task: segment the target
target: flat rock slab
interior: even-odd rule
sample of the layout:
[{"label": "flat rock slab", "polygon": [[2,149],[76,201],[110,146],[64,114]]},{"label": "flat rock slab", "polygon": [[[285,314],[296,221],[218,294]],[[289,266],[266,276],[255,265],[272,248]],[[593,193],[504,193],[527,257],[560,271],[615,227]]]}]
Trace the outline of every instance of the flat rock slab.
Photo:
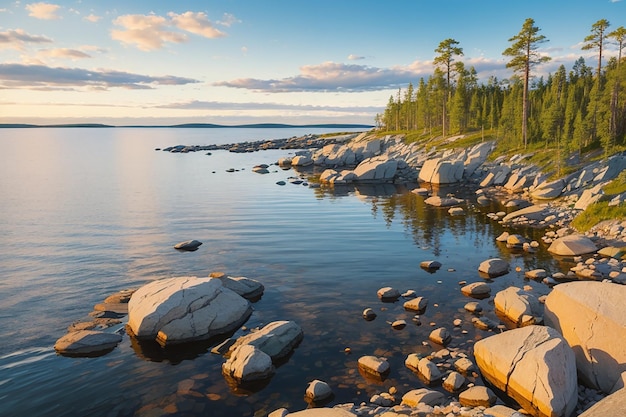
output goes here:
[{"label": "flat rock slab", "polygon": [[450,207],[462,204],[464,200],[451,197],[432,196],[423,201],[427,204],[437,207]]},{"label": "flat rock slab", "polygon": [[446,398],[443,393],[425,388],[421,388],[407,392],[402,398],[401,404],[411,407],[415,407],[419,404],[424,404],[432,406],[444,404]]},{"label": "flat rock slab", "polygon": [[62,337],[55,343],[54,348],[60,355],[77,356],[91,356],[98,353],[104,353],[116,347],[118,343],[122,340],[122,336],[115,333],[108,333],[90,330],[78,330],[80,331],[71,332]]},{"label": "flat rock slab", "polygon": [[273,361],[277,360],[289,354],[303,338],[303,332],[300,326],[292,321],[276,321],[268,324],[261,329],[257,331],[238,338],[234,344],[230,347],[227,355],[229,355],[240,346],[245,345],[252,345],[270,356]]},{"label": "flat rock slab", "polygon": [[577,256],[597,252],[597,247],[588,237],[581,235],[568,235],[554,240],[548,249],[551,254],[562,256]]},{"label": "flat rock slab", "polygon": [[117,314],[124,315],[128,314],[128,303],[99,303],[94,306],[94,311],[105,311],[112,312]]},{"label": "flat rock slab", "polygon": [[546,207],[541,205],[534,205],[510,213],[505,216],[502,220],[505,224],[517,218],[522,216],[529,219],[539,221],[543,220],[548,216],[548,211]]}]

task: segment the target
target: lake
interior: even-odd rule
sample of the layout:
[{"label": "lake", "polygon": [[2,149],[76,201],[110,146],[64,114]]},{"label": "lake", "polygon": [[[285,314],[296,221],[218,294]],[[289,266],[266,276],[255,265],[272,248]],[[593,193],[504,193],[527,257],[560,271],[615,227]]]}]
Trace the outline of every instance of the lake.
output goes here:
[{"label": "lake", "polygon": [[[457,186],[434,191],[467,199],[466,215],[451,217],[446,210],[424,205],[424,198],[409,192],[416,184],[352,186],[313,188],[299,184],[276,185],[294,176],[315,182],[314,171],[297,172],[272,166],[269,174],[255,174],[251,168],[260,163],[270,164],[294,151],[274,150],[238,154],[222,151],[176,154],[154,150],[173,145],[204,145],[289,137],[330,131],[322,129],[37,128],[0,130],[0,194],[3,208],[0,227],[0,416],[145,416],[168,415],[203,416],[264,416],[281,406],[297,411],[308,407],[303,396],[308,383],[316,378],[330,383],[335,395],[330,404],[367,401],[370,396],[395,385],[400,393],[424,386],[403,364],[408,353],[427,353],[441,348],[424,342],[435,325],[447,327],[453,334],[452,346],[471,353],[471,343],[492,333],[475,329],[463,306],[469,299],[460,293],[459,281],[481,281],[476,268],[485,258],[502,257],[510,261],[513,272],[491,281],[492,293],[512,285],[531,285],[538,296],[550,291],[541,283],[525,280],[522,271],[540,267],[552,272],[565,269],[540,247],[536,254],[513,254],[494,240],[504,229],[485,214],[504,209],[497,203],[477,208],[473,191]],[[294,320],[304,329],[304,339],[264,388],[251,393],[229,386],[221,375],[222,357],[210,352],[212,344],[199,344],[166,350],[137,342],[125,335],[118,347],[106,355],[93,358],[70,358],[57,355],[52,347],[71,323],[85,318],[108,295],[158,279],[187,275],[206,276],[214,270],[262,281],[266,289],[245,326],[250,329],[277,320]],[[375,292],[388,285],[403,291],[411,289],[430,300],[419,326],[411,321],[414,314],[404,310],[401,301],[382,304]],[[378,383],[367,380],[357,372],[357,359],[364,355],[386,356],[392,366],[388,380]],[[196,252],[177,252],[172,245],[192,238],[204,242]],[[437,260],[444,266],[433,274],[418,267],[423,260]],[[373,322],[363,320],[362,311],[369,306],[379,314]],[[405,318],[408,327],[396,331],[388,323]],[[489,300],[482,301],[486,314],[497,320]],[[538,240],[542,231],[522,230],[523,235]],[[463,320],[462,326],[452,329],[455,317]]]}]

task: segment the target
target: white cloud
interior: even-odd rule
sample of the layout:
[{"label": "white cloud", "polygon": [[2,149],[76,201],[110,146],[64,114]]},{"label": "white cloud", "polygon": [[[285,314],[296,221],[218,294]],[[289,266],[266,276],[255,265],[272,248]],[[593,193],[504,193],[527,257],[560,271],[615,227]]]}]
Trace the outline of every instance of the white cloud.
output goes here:
[{"label": "white cloud", "polygon": [[241,20],[238,19],[233,15],[225,12],[221,20],[216,21],[216,23],[222,26],[229,27],[230,27],[235,23],[241,23]]},{"label": "white cloud", "polygon": [[15,29],[13,30],[9,30],[4,32],[0,32],[0,49],[6,48],[15,49],[23,49],[24,45],[30,43],[40,44],[45,43],[53,43],[52,39],[42,36],[36,35],[32,35],[27,33],[22,29]]},{"label": "white cloud", "polygon": [[365,58],[364,56],[354,55],[356,54],[351,54],[346,58],[349,60],[364,60]]},{"label": "white cloud", "polygon": [[208,19],[206,14],[202,12],[195,13],[190,11],[188,11],[182,14],[178,14],[171,12],[168,15],[171,19],[173,25],[182,30],[201,36],[208,38],[217,38],[226,36],[226,34],[215,28],[211,22]]},{"label": "white cloud", "polygon": [[169,23],[164,17],[153,15],[123,15],[114,20],[112,23],[123,28],[110,30],[112,39],[117,40],[123,43],[133,45],[142,50],[148,51],[162,48],[166,42],[177,43],[181,43],[187,40],[186,35],[168,29]]},{"label": "white cloud", "polygon": [[61,48],[56,48],[54,49],[44,49],[39,51],[38,55],[45,58],[58,58],[75,60],[88,58],[92,58],[92,56],[82,51],[77,49]]},{"label": "white cloud", "polygon": [[34,3],[28,4],[24,7],[29,11],[29,16],[39,19],[44,20],[51,20],[58,19],[62,18],[56,14],[61,7],[61,6],[55,4],[40,2],[38,3]]},{"label": "white cloud", "polygon": [[94,23],[98,22],[101,18],[101,16],[93,15],[95,14],[91,14],[89,15],[84,17],[84,20]]}]

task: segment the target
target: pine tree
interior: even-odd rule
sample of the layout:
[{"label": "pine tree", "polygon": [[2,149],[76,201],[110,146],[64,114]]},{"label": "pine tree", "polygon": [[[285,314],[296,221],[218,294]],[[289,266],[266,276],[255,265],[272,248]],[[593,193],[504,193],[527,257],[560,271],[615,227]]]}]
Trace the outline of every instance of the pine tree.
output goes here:
[{"label": "pine tree", "polygon": [[508,40],[513,44],[502,53],[513,58],[506,64],[507,68],[513,68],[514,71],[522,74],[523,83],[522,110],[522,137],[524,148],[526,148],[527,144],[528,102],[529,81],[531,74],[531,69],[538,64],[549,61],[552,58],[540,54],[537,49],[538,45],[547,41],[546,36],[537,34],[540,29],[534,25],[535,23],[533,19],[527,18],[524,23],[520,32]]},{"label": "pine tree", "polygon": [[436,67],[444,72],[446,81],[444,89],[446,93],[443,95],[442,108],[442,133],[445,137],[447,133],[447,104],[450,100],[452,95],[452,90],[451,81],[454,70],[453,62],[455,56],[463,56],[463,50],[457,46],[459,42],[453,39],[449,38],[439,43],[438,49],[434,49],[439,55],[435,57],[433,62]]}]

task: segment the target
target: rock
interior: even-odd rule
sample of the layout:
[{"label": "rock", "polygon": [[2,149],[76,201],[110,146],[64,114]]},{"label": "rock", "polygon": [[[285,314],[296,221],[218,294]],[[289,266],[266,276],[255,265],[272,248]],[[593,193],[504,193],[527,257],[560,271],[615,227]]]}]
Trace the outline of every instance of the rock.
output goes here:
[{"label": "rock", "polygon": [[195,240],[190,240],[182,242],[175,244],[174,248],[178,250],[185,251],[194,251],[198,249],[201,244],[202,246],[202,242]]},{"label": "rock", "polygon": [[553,328],[541,326],[529,326],[498,334],[478,341],[473,345],[476,362],[484,378],[517,402],[527,411],[536,416],[569,416],[575,409],[577,402],[577,380],[575,358],[572,350],[558,332]]},{"label": "rock", "polygon": [[583,413],[578,416],[580,417],[603,417],[623,415],[626,408],[626,389],[622,389],[606,397],[595,404]]},{"label": "rock", "polygon": [[357,415],[349,411],[339,408],[312,408],[288,414],[288,417],[356,417]]},{"label": "rock", "polygon": [[316,379],[310,382],[305,392],[305,397],[314,402],[323,401],[329,398],[333,395],[333,391],[327,383]]},{"label": "rock", "polygon": [[[496,311],[503,315],[518,326],[530,324],[535,324],[532,318],[541,316],[541,306],[536,296],[528,292],[516,287],[509,287],[504,290],[498,292],[494,298],[494,303]],[[525,319],[525,315],[531,317],[531,323],[527,323],[529,319]]]},{"label": "rock", "polygon": [[395,330],[400,330],[406,327],[407,322],[403,319],[398,319],[400,320],[396,320],[391,324],[392,328],[397,329]]},{"label": "rock", "polygon": [[368,321],[370,321],[374,320],[377,316],[373,309],[369,308],[366,308],[363,312],[362,314],[364,319]]},{"label": "rock", "polygon": [[396,289],[391,287],[382,287],[384,288],[380,288],[377,292],[377,296],[383,301],[393,301],[397,300],[400,296],[400,292]]},{"label": "rock", "polygon": [[465,214],[465,211],[460,207],[453,207],[448,210],[449,215],[456,216]]},{"label": "rock", "polygon": [[454,393],[458,392],[465,384],[466,380],[459,372],[453,371],[446,377],[442,384],[443,388],[447,391]]},{"label": "rock", "polygon": [[435,363],[427,358],[423,358],[418,361],[417,371],[420,376],[429,384],[439,381],[442,377],[442,375]]},{"label": "rock", "polygon": [[547,273],[545,269],[533,269],[535,270],[526,271],[525,273],[525,277],[531,279],[535,280],[539,280],[547,277]]},{"label": "rock", "polygon": [[473,317],[472,320],[472,324],[477,328],[483,330],[490,330],[496,328],[499,324],[495,322],[487,317]]},{"label": "rock", "polygon": [[425,161],[419,173],[419,180],[425,182],[437,184],[449,184],[458,182],[462,179],[465,167],[462,161],[451,161],[440,158],[433,158]]},{"label": "rock", "polygon": [[275,372],[271,357],[253,345],[240,345],[233,351],[228,359],[222,366],[222,372],[227,378],[231,378],[239,384],[255,381],[267,379],[271,377]]},{"label": "rock", "polygon": [[535,189],[531,191],[531,197],[538,199],[552,199],[556,198],[561,195],[565,186],[565,181],[562,179],[558,179],[550,182],[544,182],[538,185]]},{"label": "rock", "polygon": [[562,256],[576,256],[596,252],[597,248],[595,244],[590,239],[583,235],[574,234],[562,237],[561,237],[553,241],[548,250],[551,254]]},{"label": "rock", "polygon": [[418,297],[404,303],[403,305],[404,309],[405,309],[417,312],[421,314],[424,312],[427,307],[428,303],[428,299],[424,297]]},{"label": "rock", "polygon": [[[469,302],[464,305],[464,309],[469,312],[474,313],[478,313],[482,311],[482,308],[478,302]],[[481,283],[479,284],[486,285],[488,284]]]},{"label": "rock", "polygon": [[264,293],[264,286],[259,281],[244,277],[233,277],[222,275],[224,276],[216,277],[221,280],[224,287],[229,289],[241,296],[249,300],[256,300]]},{"label": "rock", "polygon": [[297,155],[292,158],[291,163],[292,166],[299,166],[304,167],[308,166],[313,165],[313,161],[310,156],[306,155]]},{"label": "rock", "polygon": [[533,205],[510,213],[503,217],[502,220],[503,223],[508,223],[522,216],[529,219],[539,221],[543,220],[547,215],[547,211],[546,207],[539,205]]},{"label": "rock", "polygon": [[461,204],[465,201],[463,200],[452,197],[448,197],[432,196],[427,198],[424,202],[429,205],[437,207],[449,207]]},{"label": "rock", "polygon": [[609,394],[613,386],[626,369],[626,313],[624,302],[626,295],[626,286],[605,282],[581,281],[556,285],[546,299],[544,318],[546,323],[561,332],[574,351],[578,371],[581,379],[589,386]]},{"label": "rock", "polygon": [[116,314],[120,316],[124,316],[128,314],[128,303],[101,303],[94,305],[94,311],[110,312]]},{"label": "rock", "polygon": [[524,417],[525,415],[513,409],[503,405],[495,405],[484,410],[484,416],[487,417]]},{"label": "rock", "polygon": [[252,345],[265,353],[271,357],[273,362],[284,357],[290,353],[299,343],[303,337],[303,332],[299,325],[292,321],[275,321],[268,324],[258,331],[239,337],[233,345],[229,349],[227,356],[232,354],[240,345]]},{"label": "rock", "polygon": [[602,188],[605,184],[601,183],[589,188],[585,189],[582,193],[580,197],[576,202],[573,209],[580,210],[586,210],[588,206],[596,202],[600,201],[604,194]]},{"label": "rock", "polygon": [[506,242],[507,246],[507,248],[512,249],[521,249],[523,248],[523,244],[526,243],[526,239],[521,236],[522,235],[516,234],[510,234],[507,238]]},{"label": "rock", "polygon": [[475,369],[475,367],[472,361],[467,358],[460,358],[454,362],[454,366],[457,371],[461,373],[466,375],[471,371]]},{"label": "rock", "polygon": [[422,196],[426,196],[429,194],[429,190],[426,188],[420,187],[422,188],[417,188],[412,190],[411,192],[418,195]]},{"label": "rock", "polygon": [[429,340],[435,343],[445,346],[451,341],[451,336],[447,329],[443,327],[442,327],[432,331],[429,335]]},{"label": "rock", "polygon": [[609,257],[617,259],[623,259],[626,255],[626,247],[625,247],[608,246],[601,249],[596,252],[600,255],[605,257]]},{"label": "rock", "polygon": [[497,399],[496,395],[488,388],[483,386],[473,386],[459,394],[459,401],[463,406],[474,407],[489,407],[494,405]]},{"label": "rock", "polygon": [[115,348],[122,339],[121,335],[114,333],[107,333],[99,331],[87,330],[78,330],[80,331],[71,332],[58,339],[53,348],[61,355],[74,356],[91,356],[107,352]]},{"label": "rock", "polygon": [[428,260],[430,261],[424,261],[420,262],[420,266],[422,269],[429,270],[436,270],[440,269],[442,265],[440,262],[432,260]]},{"label": "rock", "polygon": [[364,160],[354,169],[354,173],[357,177],[357,181],[385,181],[392,180],[396,174],[398,166],[398,162],[397,161],[384,156],[378,156],[370,158]]},{"label": "rock", "polygon": [[491,289],[489,285],[485,283],[481,282],[477,282],[475,283],[471,283],[466,285],[461,288],[461,291],[464,295],[476,298],[485,298],[490,295]]},{"label": "rock", "polygon": [[132,296],[128,304],[129,316],[128,327],[136,337],[155,339],[163,345],[203,340],[233,331],[246,321],[252,311],[249,302],[232,291],[224,287],[219,279],[190,277],[175,277],[151,282],[138,289]]},{"label": "rock", "polygon": [[493,258],[484,261],[478,266],[478,271],[486,275],[490,278],[497,277],[508,273],[510,267],[508,262],[502,259],[498,258]]},{"label": "rock", "polygon": [[107,304],[112,303],[128,303],[132,295],[135,291],[134,289],[129,289],[125,290],[122,290],[118,292],[107,297],[103,302]]},{"label": "rock", "polygon": [[368,374],[378,378],[384,378],[389,372],[390,368],[389,364],[385,359],[373,356],[363,356],[358,359],[358,363],[359,369]]},{"label": "rock", "polygon": [[426,404],[431,406],[442,405],[445,401],[445,395],[437,391],[431,390],[424,388],[408,391],[402,398],[401,405],[405,405],[409,407],[417,407],[419,403]]}]

